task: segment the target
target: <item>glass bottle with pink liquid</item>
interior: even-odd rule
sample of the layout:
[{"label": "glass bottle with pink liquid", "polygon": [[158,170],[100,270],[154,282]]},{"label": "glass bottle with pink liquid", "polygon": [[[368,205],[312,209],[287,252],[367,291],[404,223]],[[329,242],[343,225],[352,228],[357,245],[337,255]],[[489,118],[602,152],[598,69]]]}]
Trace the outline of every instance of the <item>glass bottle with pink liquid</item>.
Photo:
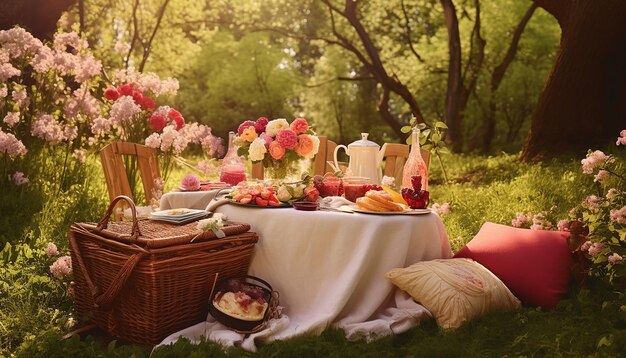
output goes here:
[{"label": "glass bottle with pink liquid", "polygon": [[421,155],[419,138],[420,130],[414,127],[412,130],[411,145],[411,149],[408,157],[403,169],[402,184],[402,188],[413,188],[410,177],[418,175],[422,177],[422,190],[428,190],[428,169],[426,163]]},{"label": "glass bottle with pink liquid", "polygon": [[242,158],[237,153],[237,147],[234,143],[235,133],[230,130],[229,135],[228,149],[220,169],[220,181],[227,183],[234,186],[242,181],[246,181],[245,167]]}]

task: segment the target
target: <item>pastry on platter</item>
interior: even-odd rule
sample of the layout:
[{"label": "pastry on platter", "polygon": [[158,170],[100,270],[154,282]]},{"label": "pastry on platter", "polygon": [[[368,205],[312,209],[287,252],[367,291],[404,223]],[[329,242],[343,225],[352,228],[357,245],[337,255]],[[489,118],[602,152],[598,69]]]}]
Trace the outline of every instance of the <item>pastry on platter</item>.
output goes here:
[{"label": "pastry on platter", "polygon": [[380,212],[400,212],[405,211],[405,207],[399,204],[394,202],[393,198],[387,193],[383,191],[373,190],[367,191],[364,197],[357,198],[356,203],[359,208],[366,210]]}]

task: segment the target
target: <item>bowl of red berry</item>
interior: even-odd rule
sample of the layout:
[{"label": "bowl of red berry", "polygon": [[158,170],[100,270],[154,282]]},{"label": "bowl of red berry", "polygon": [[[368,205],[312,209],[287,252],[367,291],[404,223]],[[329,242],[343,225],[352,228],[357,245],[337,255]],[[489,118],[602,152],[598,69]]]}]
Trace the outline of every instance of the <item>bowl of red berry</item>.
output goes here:
[{"label": "bowl of red berry", "polygon": [[411,176],[411,183],[414,188],[402,188],[401,193],[403,198],[411,209],[422,209],[426,208],[429,202],[429,192],[421,189],[422,187],[422,176]]}]

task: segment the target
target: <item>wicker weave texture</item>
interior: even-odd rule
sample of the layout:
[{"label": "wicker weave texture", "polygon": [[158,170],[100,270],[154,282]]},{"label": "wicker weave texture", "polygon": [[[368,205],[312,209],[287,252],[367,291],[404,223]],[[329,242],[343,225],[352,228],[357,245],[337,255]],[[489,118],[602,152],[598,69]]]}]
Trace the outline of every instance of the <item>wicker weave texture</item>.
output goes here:
[{"label": "wicker weave texture", "polygon": [[257,238],[256,233],[248,232],[213,240],[151,249],[123,242],[101,235],[101,232],[89,230],[82,225],[74,224],[69,232],[72,261],[75,265],[74,273],[75,287],[75,308],[77,317],[91,320],[115,337],[134,343],[154,345],[170,334],[205,319],[208,311],[208,300],[216,273],[222,278],[246,275]]}]

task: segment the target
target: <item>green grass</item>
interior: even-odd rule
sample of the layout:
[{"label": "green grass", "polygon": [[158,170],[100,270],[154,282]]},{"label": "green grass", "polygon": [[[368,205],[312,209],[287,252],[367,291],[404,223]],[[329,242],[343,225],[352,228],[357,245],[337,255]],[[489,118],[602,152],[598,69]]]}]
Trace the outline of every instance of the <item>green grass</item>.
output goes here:
[{"label": "green grass", "polygon": [[[571,293],[555,310],[547,312],[527,307],[514,312],[486,316],[452,332],[442,331],[431,321],[402,334],[382,338],[370,343],[362,341],[348,342],[341,331],[329,330],[318,337],[304,336],[260,346],[257,356],[268,357],[439,357],[464,356],[476,357],[531,356],[621,356],[626,350],[626,300],[603,286],[593,286],[582,290],[574,288]],[[0,356],[13,354],[17,356],[148,357],[152,351],[144,347],[103,342],[90,337],[59,340],[60,336],[71,329],[65,326],[71,311],[71,300],[65,293],[65,285],[51,278],[47,271],[51,259],[45,256],[42,249],[48,241],[57,242],[62,250],[67,250],[66,229],[72,221],[97,220],[103,213],[107,198],[98,164],[95,160],[88,168],[86,180],[73,184],[58,197],[48,193],[3,194],[2,209],[5,223],[24,222],[12,228],[12,243],[25,243],[12,258],[0,265]],[[579,161],[555,161],[548,164],[524,164],[517,161],[516,156],[502,154],[494,157],[462,156],[447,156],[443,158],[451,182],[444,185],[436,160],[431,168],[431,202],[451,203],[451,213],[442,217],[454,248],[458,249],[475,235],[485,221],[509,224],[517,212],[548,212],[553,221],[566,217],[567,211],[593,190],[591,179],[581,175]],[[235,357],[253,355],[238,348],[224,349],[214,342],[202,342],[197,345],[181,340],[174,345],[160,348],[152,352],[153,357]],[[180,169],[173,173],[166,189],[173,187],[186,170]],[[10,211],[6,208],[25,208]]]}]

